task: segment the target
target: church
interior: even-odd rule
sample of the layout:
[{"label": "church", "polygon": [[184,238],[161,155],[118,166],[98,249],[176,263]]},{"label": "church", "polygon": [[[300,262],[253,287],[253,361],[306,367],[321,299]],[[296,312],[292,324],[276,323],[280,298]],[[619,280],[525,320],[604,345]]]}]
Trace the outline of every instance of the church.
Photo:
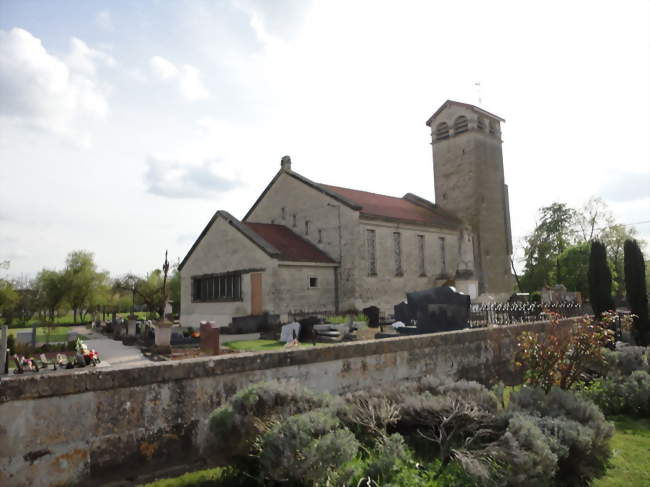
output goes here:
[{"label": "church", "polygon": [[333,314],[360,310],[371,305],[378,306],[383,314],[392,314],[393,306],[405,298],[405,293],[442,285],[451,285],[474,298],[481,294],[511,293],[513,288],[510,258],[512,251],[508,196],[504,178],[500,124],[505,120],[474,105],[448,100],[426,121],[432,136],[435,203],[411,193],[396,197],[318,183],[295,171],[289,156],[282,157],[279,170],[241,221],[222,209],[217,211],[200,234],[181,263],[181,325],[195,327],[206,319],[224,327],[235,317],[277,313],[283,322],[307,314]]}]

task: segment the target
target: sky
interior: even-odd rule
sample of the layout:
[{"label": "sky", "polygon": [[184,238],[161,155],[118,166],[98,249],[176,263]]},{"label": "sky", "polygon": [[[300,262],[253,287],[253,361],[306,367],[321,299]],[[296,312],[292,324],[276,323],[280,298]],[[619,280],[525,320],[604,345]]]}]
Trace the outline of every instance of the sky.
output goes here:
[{"label": "sky", "polygon": [[635,223],[641,238],[650,241],[650,4],[647,0],[603,1],[364,1],[254,0],[192,1],[0,0],[0,262],[10,260],[7,276],[33,276],[42,268],[61,269],[70,250],[93,251],[98,267],[116,276],[129,272],[143,274],[160,266],[168,249],[171,263],[182,259],[216,210],[224,209],[241,219],[279,169],[282,155],[291,155],[293,170],[317,182],[398,196],[411,192],[434,201],[431,141],[426,121],[447,98],[478,105],[506,120],[502,127],[505,176],[509,189],[513,239],[520,256],[522,238],[534,228],[538,209],[559,200],[577,208],[593,195],[603,197],[619,223]]}]

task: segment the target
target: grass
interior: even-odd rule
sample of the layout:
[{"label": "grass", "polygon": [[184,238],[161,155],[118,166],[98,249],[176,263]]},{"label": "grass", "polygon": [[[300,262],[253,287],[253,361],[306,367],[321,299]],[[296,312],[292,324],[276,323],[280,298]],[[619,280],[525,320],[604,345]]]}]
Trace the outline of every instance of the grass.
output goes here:
[{"label": "grass", "polygon": [[613,453],[606,476],[593,482],[594,487],[637,486],[650,485],[650,418],[634,418],[626,416],[616,416],[609,419],[615,423],[616,430],[611,443]]},{"label": "grass", "polygon": [[[30,328],[32,324],[36,324],[38,327],[43,326],[43,322],[39,317],[35,317],[25,322],[20,322],[16,320],[9,326],[14,329],[29,326]],[[67,314],[55,317],[54,323],[58,325],[67,325],[74,324],[74,316],[72,312],[67,313]],[[84,322],[82,323],[78,315],[76,324],[84,324],[90,322],[92,319],[92,314],[88,313],[85,316]],[[135,314],[140,320],[147,319],[147,312],[136,312]],[[127,319],[131,312],[123,312],[121,313],[117,313],[117,317]],[[112,315],[113,314],[107,313],[107,320],[111,319]],[[101,320],[101,313],[99,317]]]},{"label": "grass", "polygon": [[141,485],[140,487],[225,487],[234,485],[230,480],[232,479],[231,472],[228,468],[220,467],[210,469],[187,473],[178,477],[159,480],[149,483]]},{"label": "grass", "polygon": [[[285,343],[280,341],[272,340],[264,340],[260,339],[258,340],[242,340],[227,342],[223,344],[223,346],[239,351],[259,351],[280,350],[285,348]],[[313,345],[309,343],[300,343],[300,347],[312,347]]]},{"label": "grass", "polygon": [[[53,331],[53,332],[50,336],[49,343],[61,342],[66,342],[68,334],[70,331],[70,327],[64,326],[57,326]],[[36,337],[37,343],[47,343],[47,338],[46,333],[47,329],[43,327],[36,328]],[[8,330],[10,335],[16,336],[20,332],[31,332],[32,328],[13,328]]]}]

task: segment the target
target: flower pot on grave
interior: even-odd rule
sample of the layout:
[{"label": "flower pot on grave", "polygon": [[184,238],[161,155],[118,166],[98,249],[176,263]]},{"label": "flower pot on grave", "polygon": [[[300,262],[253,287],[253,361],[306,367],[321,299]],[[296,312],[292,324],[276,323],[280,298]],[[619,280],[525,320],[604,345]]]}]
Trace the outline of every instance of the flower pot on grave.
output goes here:
[{"label": "flower pot on grave", "polygon": [[167,320],[160,320],[154,325],[155,329],[155,348],[158,353],[162,353],[171,354],[171,330],[173,323]]}]

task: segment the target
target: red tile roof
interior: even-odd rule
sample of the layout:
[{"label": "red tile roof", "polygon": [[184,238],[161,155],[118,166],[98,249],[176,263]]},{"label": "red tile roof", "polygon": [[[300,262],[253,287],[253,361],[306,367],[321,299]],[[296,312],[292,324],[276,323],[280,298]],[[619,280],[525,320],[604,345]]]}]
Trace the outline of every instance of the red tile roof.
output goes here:
[{"label": "red tile roof", "polygon": [[417,204],[408,199],[384,195],[328,185],[320,185],[328,190],[338,194],[360,206],[362,216],[375,217],[433,226],[456,227],[461,223],[459,219],[438,208],[434,204],[421,200],[423,204]]},{"label": "red tile roof", "polygon": [[252,230],[258,235],[274,247],[280,252],[279,259],[287,261],[308,262],[333,263],[336,262],[310,242],[304,239],[285,226],[276,224],[243,222],[243,224]]}]

